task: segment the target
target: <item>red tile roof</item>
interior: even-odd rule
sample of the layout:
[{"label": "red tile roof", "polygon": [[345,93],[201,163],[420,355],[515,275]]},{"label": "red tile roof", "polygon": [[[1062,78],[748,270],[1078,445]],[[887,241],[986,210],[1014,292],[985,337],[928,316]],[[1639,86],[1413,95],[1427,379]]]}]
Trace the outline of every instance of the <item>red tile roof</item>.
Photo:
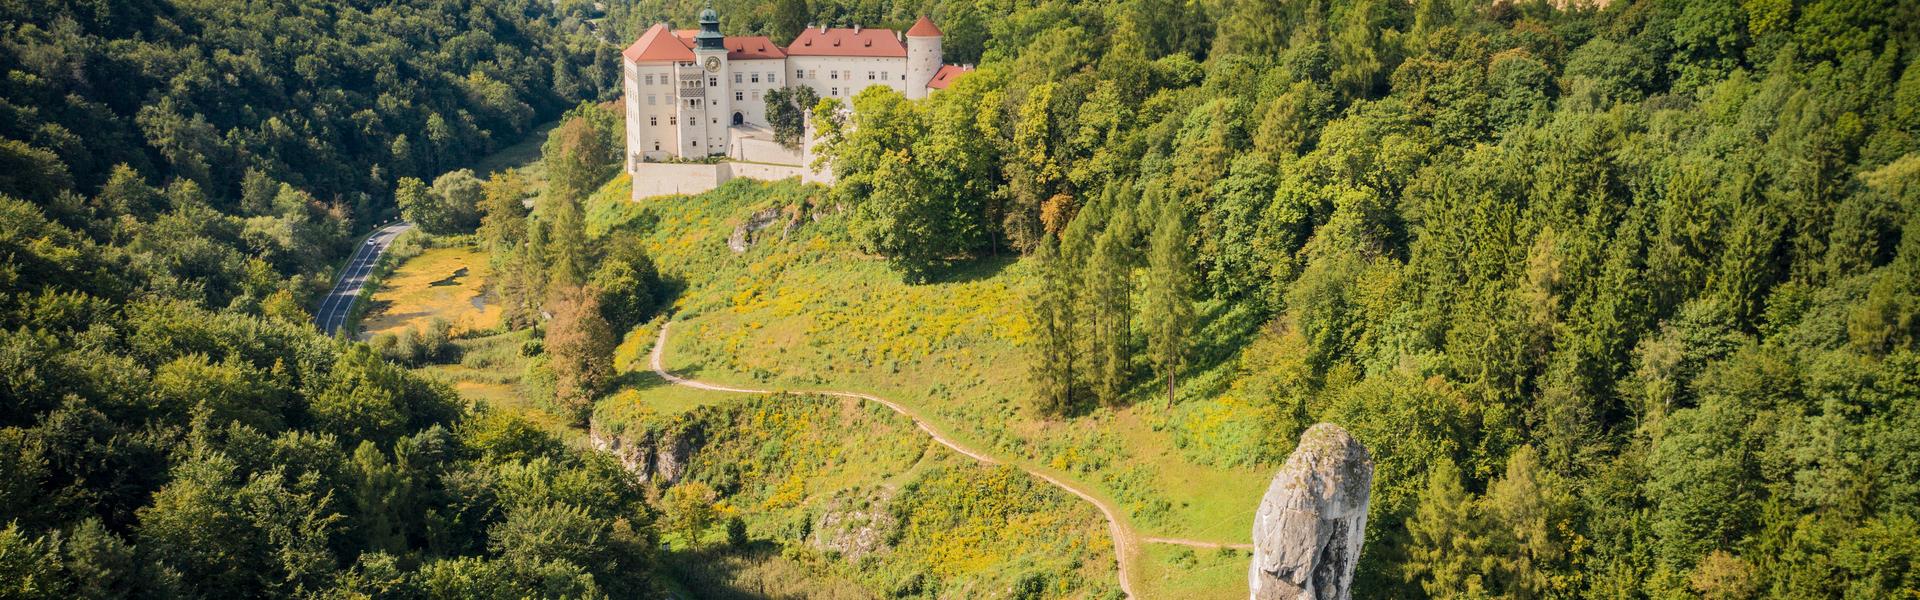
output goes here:
[{"label": "red tile roof", "polygon": [[787,53],[765,36],[726,37],[724,41],[730,60],[777,59],[783,59],[787,57]]},{"label": "red tile roof", "polygon": [[943,33],[929,18],[923,15],[915,23],[905,34],[910,37],[941,37]]},{"label": "red tile roof", "polygon": [[906,57],[906,49],[892,29],[848,29],[842,28],[830,29],[810,28],[803,31],[785,50],[789,56],[843,56],[866,57]]},{"label": "red tile roof", "polygon": [[931,89],[944,89],[948,87],[954,79],[974,69],[971,67],[964,67],[956,65],[943,65],[936,73],[932,79],[928,82],[927,87]]},{"label": "red tile roof", "polygon": [[[653,26],[637,41],[622,53],[629,59],[638,62],[675,61],[691,61],[695,58],[692,52],[694,36],[700,31],[691,29],[669,30],[664,23]],[[765,36],[725,37],[724,44],[728,51],[728,60],[781,59],[787,57],[785,52]]]},{"label": "red tile roof", "polygon": [[622,52],[626,59],[636,62],[691,61],[695,59],[688,43],[670,32],[664,22],[651,27],[635,42]]}]

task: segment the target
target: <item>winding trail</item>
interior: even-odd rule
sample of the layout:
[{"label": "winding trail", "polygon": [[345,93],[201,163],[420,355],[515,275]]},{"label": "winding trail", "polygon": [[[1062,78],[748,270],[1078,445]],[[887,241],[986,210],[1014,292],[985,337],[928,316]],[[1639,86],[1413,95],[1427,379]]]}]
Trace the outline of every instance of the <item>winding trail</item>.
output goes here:
[{"label": "winding trail", "polygon": [[[1127,598],[1138,598],[1133,588],[1133,571],[1139,541],[1212,549],[1224,548],[1251,549],[1251,544],[1226,544],[1178,538],[1153,537],[1139,538],[1123,520],[1117,507],[1084,489],[1079,484],[969,447],[934,428],[916,411],[893,401],[866,393],[830,390],[787,390],[793,392],[856,399],[879,404],[911,420],[913,424],[941,445],[984,464],[995,465],[1010,464],[1095,506],[1106,519],[1115,550],[1119,585]],[[734,387],[699,381],[674,375],[664,368],[663,357],[671,321],[662,324],[658,338],[650,354],[651,369],[658,375],[672,384],[710,391],[746,394],[772,394],[773,390]]]}]

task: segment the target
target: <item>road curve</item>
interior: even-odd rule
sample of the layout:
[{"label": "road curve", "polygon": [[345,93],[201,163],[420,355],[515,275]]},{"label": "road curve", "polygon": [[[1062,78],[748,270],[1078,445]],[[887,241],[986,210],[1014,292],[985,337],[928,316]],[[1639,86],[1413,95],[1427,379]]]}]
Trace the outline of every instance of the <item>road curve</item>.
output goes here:
[{"label": "road curve", "polygon": [[377,230],[356,248],[332,289],[321,302],[314,316],[316,325],[324,334],[331,335],[344,325],[351,308],[378,260],[401,233],[412,227],[410,223],[398,222]]},{"label": "road curve", "polygon": [[[1079,484],[1015,463],[1016,467],[1095,506],[1106,520],[1116,553],[1118,579],[1123,592],[1129,598],[1137,598],[1133,588],[1132,566],[1135,559],[1133,551],[1135,536],[1122,522],[1117,508],[1081,488]],[[790,390],[795,392],[856,399],[877,403],[909,419],[920,429],[938,443],[979,462],[992,465],[1009,464],[1004,460],[971,448],[934,429],[914,410],[887,399],[866,393],[829,390]],[[669,383],[703,390],[747,394],[771,394],[772,390],[734,387],[704,382],[674,375],[664,368],[663,357],[671,321],[662,324],[658,338],[650,354],[651,369]],[[1148,537],[1144,541],[1204,548],[1252,549],[1250,544],[1224,544],[1175,538]]]}]

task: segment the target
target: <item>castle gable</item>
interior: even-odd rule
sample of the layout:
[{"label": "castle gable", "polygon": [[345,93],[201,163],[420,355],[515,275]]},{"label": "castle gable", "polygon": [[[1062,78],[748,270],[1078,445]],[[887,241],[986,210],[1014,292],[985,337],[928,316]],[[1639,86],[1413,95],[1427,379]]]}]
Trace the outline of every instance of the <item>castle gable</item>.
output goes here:
[{"label": "castle gable", "polygon": [[623,57],[634,62],[652,62],[693,61],[694,57],[689,44],[670,31],[662,22],[651,27],[633,44],[623,51]]}]

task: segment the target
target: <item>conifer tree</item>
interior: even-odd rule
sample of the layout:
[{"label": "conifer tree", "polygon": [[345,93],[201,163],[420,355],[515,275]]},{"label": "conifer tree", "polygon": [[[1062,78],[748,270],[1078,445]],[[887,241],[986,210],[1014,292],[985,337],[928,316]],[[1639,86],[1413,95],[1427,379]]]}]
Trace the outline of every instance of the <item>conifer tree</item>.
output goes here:
[{"label": "conifer tree", "polygon": [[1029,372],[1036,392],[1035,406],[1042,415],[1061,415],[1071,406],[1075,375],[1074,291],[1071,266],[1061,259],[1056,241],[1048,240],[1039,245],[1034,259],[1041,273],[1041,283],[1029,303],[1035,336]]},{"label": "conifer tree", "polygon": [[1406,523],[1409,539],[1407,560],[1404,575],[1409,582],[1417,582],[1428,596],[1437,598],[1484,597],[1486,592],[1478,564],[1484,557],[1487,542],[1476,528],[1475,499],[1463,486],[1460,472],[1451,459],[1441,458],[1428,473],[1426,486],[1413,516]]},{"label": "conifer tree", "polygon": [[1129,380],[1132,351],[1130,342],[1131,330],[1132,262],[1126,240],[1132,228],[1123,223],[1125,211],[1118,211],[1096,239],[1082,275],[1088,300],[1088,357],[1091,362],[1089,372],[1094,394],[1101,404],[1111,407],[1118,404]]},{"label": "conifer tree", "polygon": [[526,180],[517,169],[493,174],[483,185],[482,216],[480,237],[490,255],[490,261],[497,271],[510,258],[518,244],[527,234],[527,211],[523,201],[527,193]]},{"label": "conifer tree", "polygon": [[1195,314],[1192,297],[1194,285],[1194,251],[1189,242],[1186,222],[1177,204],[1169,203],[1161,211],[1160,219],[1154,229],[1149,256],[1148,274],[1143,301],[1143,316],[1148,325],[1148,345],[1156,376],[1166,381],[1168,408],[1174,403],[1175,375],[1185,361]]},{"label": "conifer tree", "polygon": [[590,271],[589,247],[581,208],[577,199],[556,193],[550,193],[546,200],[546,207],[543,216],[551,224],[548,229],[547,254],[550,260],[551,284],[563,288],[581,285],[586,281]]}]

